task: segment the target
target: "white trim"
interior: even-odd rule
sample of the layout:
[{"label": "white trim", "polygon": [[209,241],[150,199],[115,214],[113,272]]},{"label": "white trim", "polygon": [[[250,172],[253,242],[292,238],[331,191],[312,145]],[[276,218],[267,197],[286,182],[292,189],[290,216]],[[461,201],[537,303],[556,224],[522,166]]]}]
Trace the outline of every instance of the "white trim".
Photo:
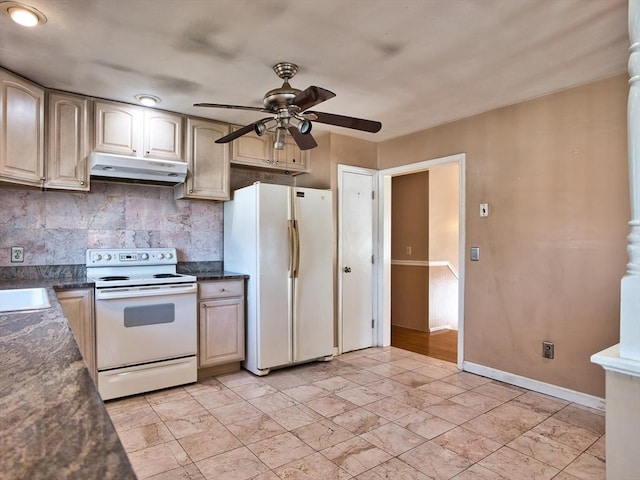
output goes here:
[{"label": "white trim", "polygon": [[379,196],[378,251],[377,280],[378,290],[377,315],[382,325],[378,330],[377,345],[382,346],[390,345],[391,337],[391,295],[390,291],[391,265],[391,178],[395,176],[421,172],[444,164],[458,163],[459,167],[459,238],[458,307],[458,367],[462,368],[464,353],[464,294],[465,244],[466,166],[466,156],[463,152],[445,157],[414,163],[379,171]]},{"label": "white trim", "polygon": [[[338,354],[342,354],[342,328],[343,326],[342,315],[343,304],[342,299],[342,276],[339,272],[342,265],[342,244],[341,239],[342,231],[341,220],[343,216],[342,207],[342,173],[351,173],[369,175],[372,177],[372,185],[374,197],[372,201],[372,254],[378,251],[378,204],[379,200],[378,187],[378,171],[366,168],[340,164],[337,165],[338,183],[338,190],[337,233],[338,253],[336,274],[337,276],[338,315],[337,324],[337,340],[338,344],[336,348]],[[372,334],[372,344],[376,346],[376,340],[382,327],[379,318],[377,306],[378,302],[377,297],[378,291],[376,270],[374,265],[372,276],[372,312],[374,316],[374,330]],[[379,263],[379,257],[375,255],[375,264]]]},{"label": "white trim", "polygon": [[605,399],[544,382],[488,367],[470,362],[465,361],[463,364],[463,370],[469,372],[530,390],[562,399],[568,401],[592,408],[603,411],[605,410]]},{"label": "white trim", "polygon": [[617,344],[591,356],[591,361],[603,367],[607,371],[612,371],[617,373],[636,377],[640,377],[640,362],[636,360],[624,358],[620,357],[620,344]]},{"label": "white trim", "polygon": [[446,330],[452,330],[451,326],[449,325],[442,325],[444,326],[433,327],[429,327],[429,333]]},{"label": "white trim", "polygon": [[406,266],[436,267],[447,267],[456,278],[459,278],[458,273],[452,263],[448,261],[435,261],[413,260],[391,260],[391,265]]}]

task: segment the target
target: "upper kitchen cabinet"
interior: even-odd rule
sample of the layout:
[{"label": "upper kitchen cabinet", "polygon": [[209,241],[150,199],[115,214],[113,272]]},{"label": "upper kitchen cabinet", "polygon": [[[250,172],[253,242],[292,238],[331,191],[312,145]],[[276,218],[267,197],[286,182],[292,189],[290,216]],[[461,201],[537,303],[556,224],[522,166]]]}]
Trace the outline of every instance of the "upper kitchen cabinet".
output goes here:
[{"label": "upper kitchen cabinet", "polygon": [[95,150],[101,152],[132,156],[178,161],[184,161],[182,152],[183,124],[183,117],[177,114],[115,102],[95,100]]},{"label": "upper kitchen cabinet", "polygon": [[90,151],[90,137],[89,133],[90,111],[90,102],[88,98],[76,95],[58,92],[49,92],[48,96],[47,129],[47,154],[45,187],[49,188],[88,191],[89,187],[88,167],[87,162]]},{"label": "upper kitchen cabinet", "polygon": [[35,186],[42,186],[44,179],[44,102],[45,94],[44,89],[22,78],[0,69],[0,147],[0,181]]},{"label": "upper kitchen cabinet", "polygon": [[188,173],[185,183],[175,187],[174,192],[176,200],[181,198],[214,200],[227,200],[231,197],[229,183],[230,177],[229,154],[229,144],[216,144],[215,141],[229,133],[229,124],[193,118],[187,118],[186,157],[188,167]]},{"label": "upper kitchen cabinet", "polygon": [[[301,151],[291,136],[287,135],[285,142],[285,147],[282,151],[273,149],[274,136],[269,133],[259,137],[253,133],[249,133],[238,138],[231,143],[232,156],[231,163],[241,165],[278,170],[294,173],[302,173],[307,171],[309,155],[308,151]],[[235,129],[241,128],[239,127],[232,127]]]}]

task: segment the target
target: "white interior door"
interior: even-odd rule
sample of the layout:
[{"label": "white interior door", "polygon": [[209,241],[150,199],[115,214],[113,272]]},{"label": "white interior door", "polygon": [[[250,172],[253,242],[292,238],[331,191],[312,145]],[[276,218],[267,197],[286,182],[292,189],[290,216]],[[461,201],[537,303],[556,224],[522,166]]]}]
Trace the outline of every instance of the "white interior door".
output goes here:
[{"label": "white interior door", "polygon": [[340,352],[346,352],[373,346],[375,329],[374,314],[374,251],[376,199],[377,171],[340,165],[338,171],[339,177],[339,310]]}]

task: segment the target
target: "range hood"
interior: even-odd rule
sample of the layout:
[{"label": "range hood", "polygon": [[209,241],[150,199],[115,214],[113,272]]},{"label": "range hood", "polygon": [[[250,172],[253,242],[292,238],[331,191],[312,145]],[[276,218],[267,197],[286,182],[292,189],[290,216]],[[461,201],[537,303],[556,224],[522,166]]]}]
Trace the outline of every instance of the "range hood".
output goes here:
[{"label": "range hood", "polygon": [[135,157],[103,153],[99,152],[93,152],[90,157],[90,174],[92,179],[151,184],[158,185],[173,186],[184,182],[187,174],[187,164],[182,162]]}]

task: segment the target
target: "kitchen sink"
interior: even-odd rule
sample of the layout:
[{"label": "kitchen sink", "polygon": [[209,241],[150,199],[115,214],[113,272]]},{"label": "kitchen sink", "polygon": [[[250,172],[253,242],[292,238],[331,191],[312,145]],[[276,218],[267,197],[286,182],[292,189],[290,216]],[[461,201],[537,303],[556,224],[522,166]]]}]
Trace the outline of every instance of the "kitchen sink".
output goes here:
[{"label": "kitchen sink", "polygon": [[8,289],[0,290],[0,313],[7,312],[12,312],[28,310],[34,310],[50,308],[51,305],[45,288],[28,288],[26,289]]}]

